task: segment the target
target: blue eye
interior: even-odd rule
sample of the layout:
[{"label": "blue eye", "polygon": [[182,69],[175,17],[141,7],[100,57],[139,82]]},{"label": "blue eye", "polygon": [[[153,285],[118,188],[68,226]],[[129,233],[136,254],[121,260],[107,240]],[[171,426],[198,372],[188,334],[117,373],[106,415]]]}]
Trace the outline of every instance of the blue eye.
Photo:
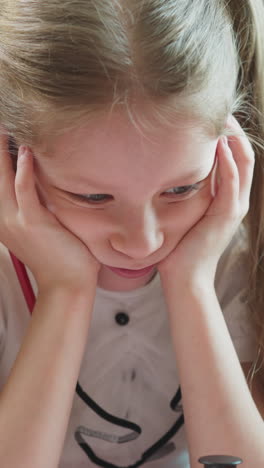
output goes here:
[{"label": "blue eye", "polygon": [[199,189],[201,184],[199,183],[194,184],[190,185],[175,187],[163,193],[170,195],[175,196],[177,197],[175,198],[183,198],[191,194]]},{"label": "blue eye", "polygon": [[98,203],[106,201],[106,199],[112,198],[111,196],[106,194],[102,194],[86,195],[72,194],[72,195],[80,200],[81,200],[88,203]]},{"label": "blue eye", "polygon": [[[165,192],[163,192],[165,196],[171,197],[177,200],[181,200],[190,197],[195,191],[199,190],[200,186],[201,186],[201,182],[195,184],[184,186],[174,187]],[[96,194],[86,195],[69,193],[72,197],[78,200],[88,204],[101,204],[113,199],[112,195],[102,194]]]}]

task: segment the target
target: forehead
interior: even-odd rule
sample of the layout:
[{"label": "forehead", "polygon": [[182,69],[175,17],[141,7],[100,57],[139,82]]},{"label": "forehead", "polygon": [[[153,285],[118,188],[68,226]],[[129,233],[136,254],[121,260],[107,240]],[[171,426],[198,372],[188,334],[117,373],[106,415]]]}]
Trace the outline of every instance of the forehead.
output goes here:
[{"label": "forehead", "polygon": [[180,176],[188,172],[198,170],[202,165],[212,163],[212,155],[215,151],[216,141],[205,134],[203,128],[194,122],[175,122],[175,126],[156,126],[155,130],[147,131],[135,126],[122,114],[117,113],[110,116],[101,116],[78,128],[68,131],[57,137],[39,152],[41,164],[51,174],[57,175],[61,174],[74,180],[81,180],[81,175],[85,183],[86,172],[90,179],[94,177],[98,180],[102,175],[102,181],[110,177],[117,177],[130,175],[132,177],[157,177],[157,173],[167,178],[171,171]]}]

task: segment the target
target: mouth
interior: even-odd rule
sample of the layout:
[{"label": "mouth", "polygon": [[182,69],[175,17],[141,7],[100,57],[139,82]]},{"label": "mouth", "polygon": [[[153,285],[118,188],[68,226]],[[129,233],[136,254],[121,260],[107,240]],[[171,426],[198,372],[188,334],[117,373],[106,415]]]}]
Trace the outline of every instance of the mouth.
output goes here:
[{"label": "mouth", "polygon": [[109,269],[117,275],[129,278],[137,278],[143,276],[144,276],[150,273],[155,269],[156,265],[155,263],[155,265],[151,265],[151,266],[140,269],[131,269],[117,268],[109,266],[106,267]]}]

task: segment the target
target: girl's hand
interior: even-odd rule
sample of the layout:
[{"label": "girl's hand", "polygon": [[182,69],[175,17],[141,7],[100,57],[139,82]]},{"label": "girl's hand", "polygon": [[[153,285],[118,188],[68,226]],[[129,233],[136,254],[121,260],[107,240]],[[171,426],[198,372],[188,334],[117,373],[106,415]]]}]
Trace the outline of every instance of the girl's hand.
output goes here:
[{"label": "girl's hand", "polygon": [[236,119],[232,116],[227,125],[231,130],[238,132],[239,136],[229,137],[229,145],[224,143],[224,137],[219,140],[217,151],[217,184],[215,197],[203,216],[182,239],[169,256],[159,263],[157,267],[160,273],[162,280],[175,282],[180,279],[186,281],[209,279],[213,282],[218,261],[248,210],[251,186],[253,177],[254,161],[254,152],[248,139]]},{"label": "girl's hand", "polygon": [[57,285],[61,285],[71,288],[86,291],[89,284],[98,274],[101,265],[90,252],[85,244],[59,223],[56,217],[41,204],[35,187],[33,163],[33,157],[30,152],[25,156],[21,155],[21,146],[19,152],[16,175],[13,170],[11,158],[8,151],[7,138],[2,127],[0,138],[0,240],[15,256],[29,267],[36,279],[39,288],[52,288]]}]

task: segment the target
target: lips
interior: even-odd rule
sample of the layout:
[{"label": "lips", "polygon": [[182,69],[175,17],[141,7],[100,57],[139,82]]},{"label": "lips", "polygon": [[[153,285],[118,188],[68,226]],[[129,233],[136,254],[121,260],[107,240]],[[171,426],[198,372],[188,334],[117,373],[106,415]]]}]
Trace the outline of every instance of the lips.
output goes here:
[{"label": "lips", "polygon": [[147,275],[148,274],[153,271],[156,265],[151,265],[151,266],[141,269],[135,270],[119,268],[116,268],[108,266],[107,268],[108,268],[117,275],[129,278],[136,278]]},{"label": "lips", "polygon": [[125,271],[129,271],[138,272],[149,269],[154,267],[156,265],[150,265],[150,266],[137,269],[135,268],[131,269],[125,268],[114,267],[110,267],[110,268],[114,268]]}]

